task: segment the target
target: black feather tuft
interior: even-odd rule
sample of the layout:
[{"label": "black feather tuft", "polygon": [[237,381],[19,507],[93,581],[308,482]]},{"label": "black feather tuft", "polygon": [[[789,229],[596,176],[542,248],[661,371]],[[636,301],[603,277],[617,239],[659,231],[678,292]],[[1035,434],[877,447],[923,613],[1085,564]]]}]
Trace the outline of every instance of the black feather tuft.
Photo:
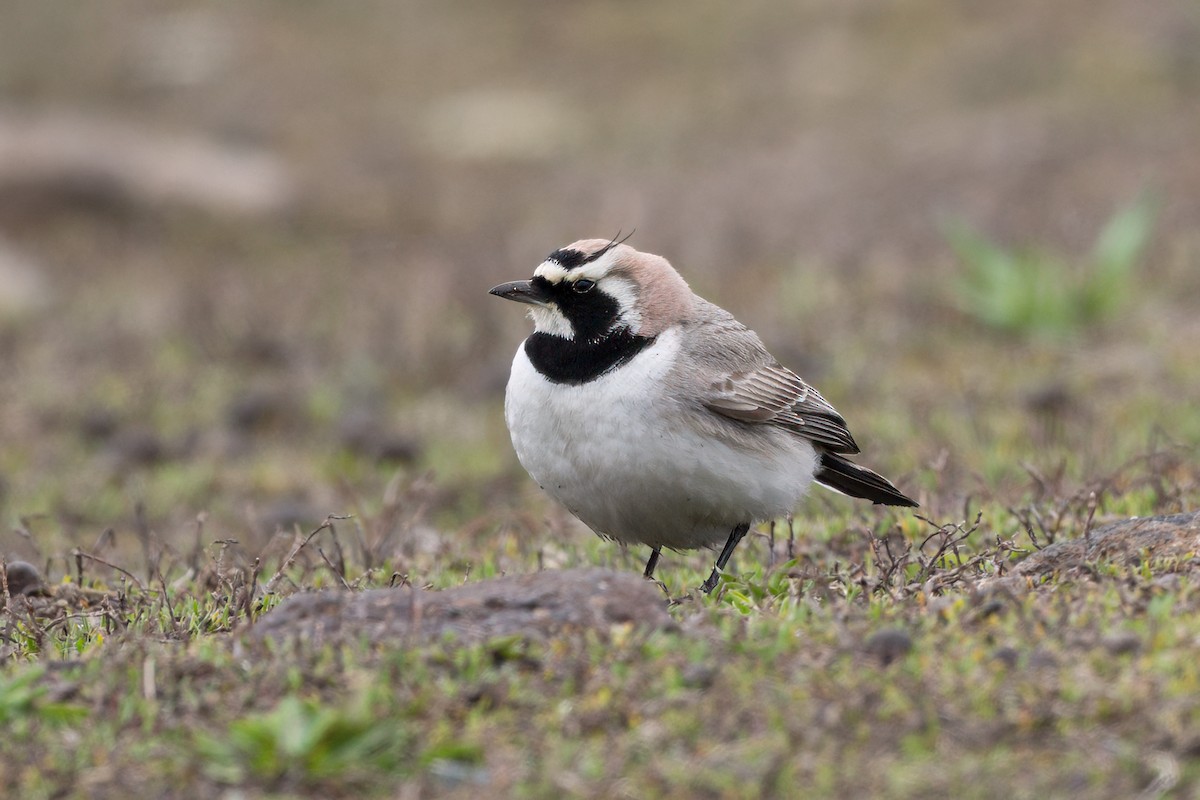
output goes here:
[{"label": "black feather tuft", "polygon": [[623,238],[618,238],[622,235],[620,231],[607,245],[590,254],[586,254],[576,250],[565,248],[554,250],[546,259],[555,262],[564,269],[570,271],[597,260],[614,247],[627,241],[636,231],[636,229]]},{"label": "black feather tuft", "polygon": [[918,507],[918,503],[905,495],[883,476],[832,453],[825,451],[821,453],[820,466],[815,475],[815,480],[824,486],[852,497],[870,500],[876,504],[911,507]]}]

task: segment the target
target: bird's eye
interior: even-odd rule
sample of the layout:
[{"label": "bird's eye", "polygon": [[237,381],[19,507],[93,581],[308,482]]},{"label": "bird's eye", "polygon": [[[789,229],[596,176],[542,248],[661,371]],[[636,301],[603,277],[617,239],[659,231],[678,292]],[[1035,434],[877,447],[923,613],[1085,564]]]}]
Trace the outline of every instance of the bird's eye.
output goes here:
[{"label": "bird's eye", "polygon": [[574,292],[582,294],[590,291],[595,285],[595,281],[588,279],[580,279],[572,282],[572,288]]}]

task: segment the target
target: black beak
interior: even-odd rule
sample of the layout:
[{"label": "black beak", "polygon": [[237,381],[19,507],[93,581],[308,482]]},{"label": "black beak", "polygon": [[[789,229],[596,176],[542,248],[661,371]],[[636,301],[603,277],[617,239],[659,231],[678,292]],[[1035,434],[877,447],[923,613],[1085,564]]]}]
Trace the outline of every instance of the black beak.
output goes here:
[{"label": "black beak", "polygon": [[548,295],[530,281],[515,281],[499,285],[491,289],[488,293],[507,299],[531,305],[546,305],[550,299]]}]

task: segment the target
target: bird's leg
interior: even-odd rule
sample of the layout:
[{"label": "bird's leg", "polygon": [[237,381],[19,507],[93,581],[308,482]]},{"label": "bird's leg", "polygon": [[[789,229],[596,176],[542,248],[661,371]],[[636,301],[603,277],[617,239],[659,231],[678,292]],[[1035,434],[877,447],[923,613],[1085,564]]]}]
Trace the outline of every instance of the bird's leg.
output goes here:
[{"label": "bird's leg", "polygon": [[661,547],[654,547],[648,560],[644,572],[644,577],[648,579],[652,578],[655,569],[659,559]]},{"label": "bird's leg", "polygon": [[741,523],[732,530],[720,554],[717,559],[716,564],[709,578],[700,587],[704,593],[710,593],[718,581],[719,572],[724,569],[737,545],[747,533],[749,528],[749,523]]}]

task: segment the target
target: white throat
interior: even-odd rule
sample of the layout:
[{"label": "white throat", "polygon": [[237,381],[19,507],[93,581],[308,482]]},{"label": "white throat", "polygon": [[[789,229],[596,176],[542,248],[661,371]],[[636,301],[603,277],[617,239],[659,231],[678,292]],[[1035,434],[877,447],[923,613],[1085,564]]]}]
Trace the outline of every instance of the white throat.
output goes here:
[{"label": "white throat", "polygon": [[575,334],[573,327],[567,318],[555,306],[549,305],[547,306],[532,306],[529,310],[529,315],[537,331],[573,341]]}]

